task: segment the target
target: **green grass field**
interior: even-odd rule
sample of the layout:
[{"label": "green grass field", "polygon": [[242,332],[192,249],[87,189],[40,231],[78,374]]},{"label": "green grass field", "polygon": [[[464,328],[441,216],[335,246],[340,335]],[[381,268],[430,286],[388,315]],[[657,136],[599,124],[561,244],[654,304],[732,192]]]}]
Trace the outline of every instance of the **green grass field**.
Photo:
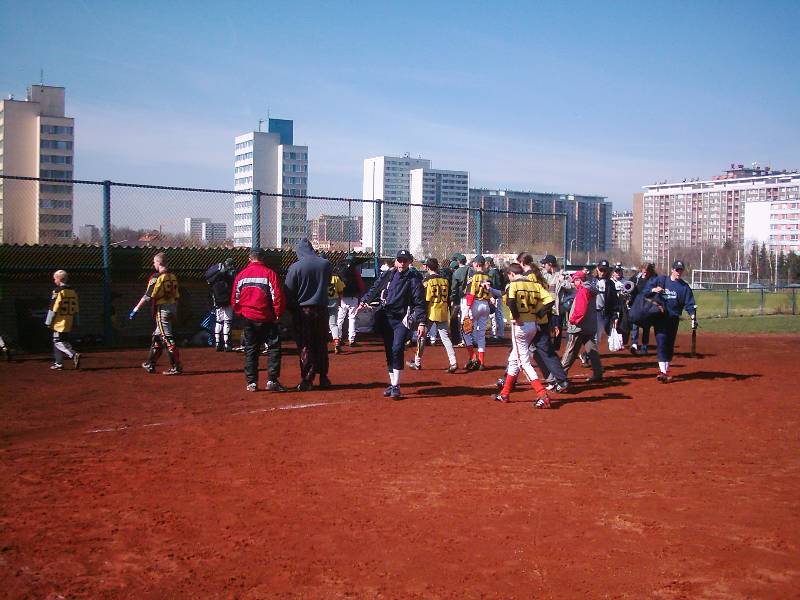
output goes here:
[{"label": "green grass field", "polygon": [[797,289],[782,290],[775,292],[763,292],[755,289],[750,291],[724,290],[695,290],[694,295],[701,317],[749,316],[777,314],[792,315],[794,305],[795,312],[800,311],[800,294]]},{"label": "green grass field", "polygon": [[[784,315],[749,316],[740,316],[725,318],[703,318],[702,306],[700,313],[700,324],[699,335],[710,333],[753,333],[800,334],[800,316]],[[681,320],[680,332],[691,332],[690,321],[687,317]]]}]

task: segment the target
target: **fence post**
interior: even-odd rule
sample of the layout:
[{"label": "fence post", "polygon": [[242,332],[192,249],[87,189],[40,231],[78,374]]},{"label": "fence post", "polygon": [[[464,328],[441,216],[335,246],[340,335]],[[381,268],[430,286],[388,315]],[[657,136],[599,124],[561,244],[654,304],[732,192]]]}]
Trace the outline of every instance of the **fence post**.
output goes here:
[{"label": "fence post", "polygon": [[375,215],[374,228],[375,251],[376,269],[376,276],[380,267],[380,261],[382,257],[383,242],[382,241],[382,200],[375,200],[375,207],[373,213]]},{"label": "fence post", "polygon": [[251,235],[251,249],[257,249],[261,248],[261,240],[260,223],[261,210],[260,206],[261,194],[260,190],[253,190],[252,195]]},{"label": "fence post", "polygon": [[102,208],[103,230],[102,256],[103,266],[103,337],[104,345],[109,346],[113,343],[113,332],[111,315],[112,303],[111,276],[111,181],[105,180],[103,183],[103,197]]},{"label": "fence post", "polygon": [[725,306],[726,317],[729,317],[730,303],[729,289],[725,289],[726,293]]},{"label": "fence post", "polygon": [[482,252],[482,237],[483,233],[482,220],[482,214],[483,210],[480,205],[477,210],[476,223],[476,254],[481,256]]},{"label": "fence post", "polygon": [[563,233],[564,235],[564,258],[562,264],[563,268],[567,266],[570,238],[569,239],[568,220],[568,216],[565,212],[564,217]]},{"label": "fence post", "polygon": [[792,315],[796,315],[797,313],[796,293],[797,289],[792,289]]},{"label": "fence post", "polygon": [[760,289],[761,295],[760,309],[760,313],[763,317],[764,313],[765,295],[765,291],[763,287]]}]

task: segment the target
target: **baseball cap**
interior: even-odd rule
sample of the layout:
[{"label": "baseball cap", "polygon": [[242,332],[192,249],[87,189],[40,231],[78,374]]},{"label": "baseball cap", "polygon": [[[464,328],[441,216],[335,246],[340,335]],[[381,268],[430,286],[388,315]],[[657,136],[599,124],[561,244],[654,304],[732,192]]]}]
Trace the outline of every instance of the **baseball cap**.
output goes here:
[{"label": "baseball cap", "polygon": [[456,261],[454,260],[450,262],[449,267],[454,270],[458,268],[459,267],[459,263]]},{"label": "baseball cap", "polygon": [[557,264],[557,261],[554,255],[551,254],[547,254],[540,262],[540,264],[549,264],[553,265]]},{"label": "baseball cap", "polygon": [[597,265],[598,270],[599,269],[609,269],[610,265],[609,261],[605,259],[602,259]]},{"label": "baseball cap", "polygon": [[406,260],[410,262],[414,260],[413,256],[410,252],[410,251],[404,249],[397,252],[396,259],[399,260]]},{"label": "baseball cap", "polygon": [[677,270],[681,270],[685,269],[685,267],[684,263],[680,260],[675,260],[672,265],[672,269]]},{"label": "baseball cap", "polygon": [[484,264],[485,262],[485,258],[481,255],[477,255],[472,259],[472,263]]},{"label": "baseball cap", "polygon": [[573,281],[580,280],[585,280],[587,275],[584,271],[580,270],[572,274],[572,277],[571,275]]},{"label": "baseball cap", "polygon": [[452,256],[452,260],[457,261],[466,261],[466,257],[464,254],[460,253],[456,253]]}]

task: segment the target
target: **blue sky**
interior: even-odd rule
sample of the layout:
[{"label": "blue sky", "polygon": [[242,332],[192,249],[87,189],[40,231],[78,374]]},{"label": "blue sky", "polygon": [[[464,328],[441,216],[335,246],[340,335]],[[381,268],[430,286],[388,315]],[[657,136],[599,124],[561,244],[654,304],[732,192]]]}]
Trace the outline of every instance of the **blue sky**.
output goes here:
[{"label": "blue sky", "polygon": [[76,177],[231,188],[233,135],[253,129],[266,114],[295,120],[295,143],[310,145],[310,194],[360,196],[362,161],[367,156],[408,152],[431,159],[434,167],[470,170],[472,186],[604,194],[619,208],[629,207],[631,194],[654,180],[713,176],[731,162],[770,164],[774,168],[800,168],[800,79],[798,75],[800,2],[687,2],[325,2],[26,2],[0,0],[0,18],[4,24],[0,45],[0,93],[21,95],[43,67],[46,83],[67,87],[68,114],[76,118]]}]

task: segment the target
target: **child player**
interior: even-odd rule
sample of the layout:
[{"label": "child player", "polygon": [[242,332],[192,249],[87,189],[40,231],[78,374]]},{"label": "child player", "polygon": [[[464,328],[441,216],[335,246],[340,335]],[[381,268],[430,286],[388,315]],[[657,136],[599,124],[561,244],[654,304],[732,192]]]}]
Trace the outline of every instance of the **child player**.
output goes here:
[{"label": "child player", "polygon": [[491,294],[484,282],[490,282],[490,277],[484,272],[485,260],[483,256],[479,255],[472,259],[474,273],[468,277],[466,284],[466,293],[461,302],[462,324],[467,317],[472,321],[472,331],[463,335],[464,342],[469,354],[469,359],[464,367],[466,371],[479,370],[485,370],[486,327],[490,312],[490,302]]},{"label": "child player", "polygon": [[68,284],[68,273],[62,269],[54,272],[53,279],[55,286],[51,296],[51,302],[45,323],[53,330],[54,363],[51,367],[52,370],[63,370],[63,360],[65,356],[71,359],[76,369],[80,368],[81,355],[73,349],[70,342],[69,335],[78,317],[79,310],[78,295]]},{"label": "child player", "polygon": [[154,373],[156,369],[156,364],[163,350],[166,349],[172,368],[162,373],[166,375],[180,375],[182,371],[178,349],[175,343],[174,334],[174,329],[179,291],[177,277],[169,271],[164,253],[159,253],[154,256],[153,261],[155,272],[150,276],[146,292],[129,314],[129,319],[134,319],[139,309],[148,302],[152,302],[152,309],[156,325],[153,335],[148,360],[141,365],[149,373]]},{"label": "child player", "polygon": [[512,341],[512,349],[509,355],[505,381],[499,394],[492,397],[499,402],[508,402],[512,390],[517,380],[520,369],[524,371],[537,395],[534,406],[540,409],[550,408],[550,400],[530,360],[529,347],[538,330],[537,320],[547,316],[552,307],[552,303],[544,303],[541,295],[542,287],[530,280],[524,273],[521,265],[515,263],[508,266],[507,272],[510,282],[507,289],[507,305],[511,313]]},{"label": "child player", "polygon": [[343,280],[338,274],[334,273],[331,278],[331,281],[328,287],[328,323],[334,346],[333,350],[335,354],[341,353],[341,349],[340,328],[338,322],[338,315],[342,300],[343,292],[346,286]]},{"label": "child player", "polygon": [[[457,370],[457,361],[454,349],[449,336],[449,322],[450,318],[449,305],[449,281],[439,273],[439,264],[437,258],[430,258],[424,263],[428,272],[423,279],[423,286],[425,290],[425,298],[427,305],[427,318],[429,330],[436,326],[449,360],[449,366],[446,372],[453,373]],[[419,370],[422,368],[422,355],[424,348],[424,340],[418,344],[414,361],[407,362],[411,369]]]}]

